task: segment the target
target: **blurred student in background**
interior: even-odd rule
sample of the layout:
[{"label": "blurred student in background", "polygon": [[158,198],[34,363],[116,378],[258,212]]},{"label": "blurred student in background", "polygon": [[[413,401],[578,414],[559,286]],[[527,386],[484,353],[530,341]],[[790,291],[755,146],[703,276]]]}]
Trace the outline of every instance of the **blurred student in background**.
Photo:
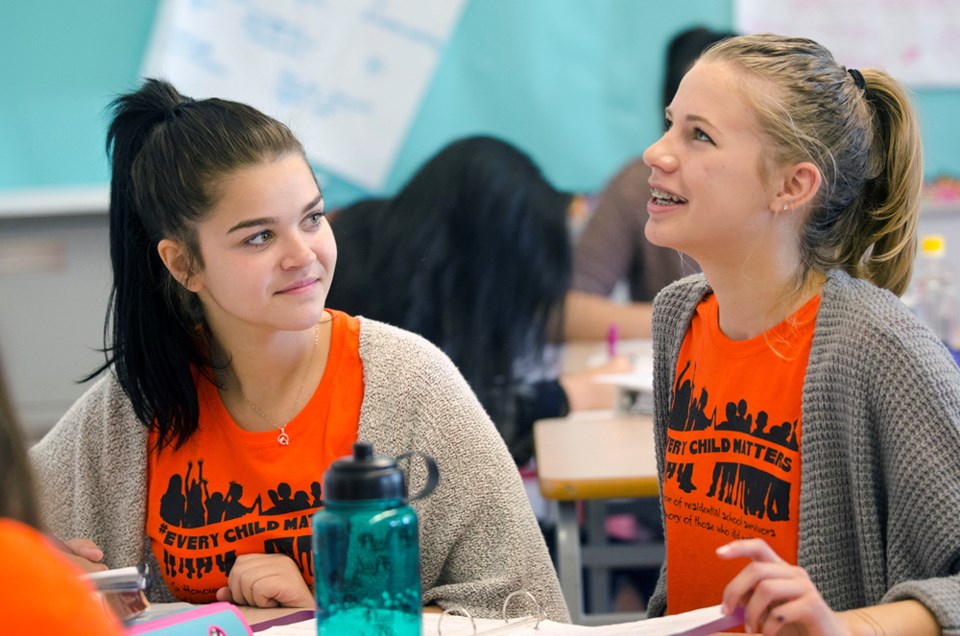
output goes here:
[{"label": "blurred student in background", "polygon": [[[643,234],[647,217],[646,204],[650,197],[649,179],[650,170],[639,157],[625,165],[605,187],[594,204],[595,208],[575,245],[572,283],[566,302],[564,332],[568,340],[605,338],[612,325],[616,325],[621,338],[649,338],[651,333],[651,300],[660,289],[674,280],[698,270],[695,262],[674,250],[651,244]],[[683,76],[706,47],[733,34],[696,27],[677,34],[668,45],[662,98],[664,108],[670,103]],[[616,301],[610,297],[621,280],[629,286],[629,302]]]},{"label": "blurred student in background", "polygon": [[[532,455],[532,424],[536,419],[566,415],[569,410],[613,405],[613,395],[609,388],[595,386],[587,372],[558,378],[555,344],[561,336],[563,301],[570,282],[571,254],[566,220],[573,197],[552,187],[529,156],[511,144],[493,137],[477,136],[454,141],[429,159],[393,198],[364,200],[329,215],[340,250],[339,272],[327,298],[331,307],[396,325],[422,335],[446,352],[463,374],[494,421],[518,464],[525,464]],[[626,371],[629,365],[624,358],[600,369],[604,371]]]},{"label": "blurred student in background", "polygon": [[80,579],[81,569],[73,563],[38,530],[41,524],[38,508],[34,500],[33,480],[21,432],[18,426],[0,366],[0,610],[5,633],[18,634],[110,635],[122,633],[119,623],[94,596],[94,588]]}]

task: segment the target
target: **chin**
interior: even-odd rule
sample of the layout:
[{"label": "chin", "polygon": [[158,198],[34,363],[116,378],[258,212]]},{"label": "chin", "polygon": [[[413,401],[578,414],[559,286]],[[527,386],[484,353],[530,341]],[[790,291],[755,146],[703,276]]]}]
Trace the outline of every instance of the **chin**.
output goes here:
[{"label": "chin", "polygon": [[679,244],[666,228],[655,226],[648,221],[645,227],[645,236],[648,241],[655,246],[672,249],[681,249]]}]

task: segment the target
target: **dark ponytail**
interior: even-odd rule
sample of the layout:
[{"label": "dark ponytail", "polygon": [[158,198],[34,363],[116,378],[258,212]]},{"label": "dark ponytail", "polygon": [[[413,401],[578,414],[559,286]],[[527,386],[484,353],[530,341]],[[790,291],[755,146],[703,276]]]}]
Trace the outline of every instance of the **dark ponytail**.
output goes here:
[{"label": "dark ponytail", "polygon": [[191,273],[204,268],[195,229],[216,204],[217,182],[235,170],[295,153],[304,154],[301,146],[286,126],[246,105],[215,99],[197,101],[182,96],[169,83],[150,79],[136,92],[117,98],[111,105],[113,117],[107,133],[107,153],[111,160],[110,243],[113,280],[108,317],[105,324],[106,362],[90,378],[113,365],[119,382],[129,398],[140,422],[159,429],[161,446],[171,442],[179,447],[197,428],[199,409],[194,377],[198,372],[211,377],[210,341],[197,298],[172,277],[158,254],[158,242],[165,238],[176,240],[186,247]]}]

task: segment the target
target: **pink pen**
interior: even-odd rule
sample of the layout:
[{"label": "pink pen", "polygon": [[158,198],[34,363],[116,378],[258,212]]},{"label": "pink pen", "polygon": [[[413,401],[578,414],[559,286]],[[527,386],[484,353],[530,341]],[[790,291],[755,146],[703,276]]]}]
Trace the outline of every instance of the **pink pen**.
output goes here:
[{"label": "pink pen", "polygon": [[607,336],[607,346],[608,358],[612,359],[616,357],[616,353],[618,337],[618,324],[612,324],[609,328]]}]

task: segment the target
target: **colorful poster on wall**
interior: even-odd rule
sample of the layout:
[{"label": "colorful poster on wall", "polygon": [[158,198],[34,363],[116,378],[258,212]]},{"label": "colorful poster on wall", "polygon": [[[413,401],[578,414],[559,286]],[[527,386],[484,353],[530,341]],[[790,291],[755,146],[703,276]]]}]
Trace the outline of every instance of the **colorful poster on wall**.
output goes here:
[{"label": "colorful poster on wall", "polygon": [[904,83],[916,87],[960,87],[960,2],[954,0],[799,0],[734,0],[735,29],[742,33],[770,32],[813,38],[831,50],[839,63],[850,68],[880,67]]},{"label": "colorful poster on wall", "polygon": [[287,123],[302,140],[310,160],[373,192],[382,187],[443,50],[461,14],[464,0],[166,0],[161,4],[142,72],[143,76],[168,78],[183,94],[193,97],[220,97],[248,103]]}]

